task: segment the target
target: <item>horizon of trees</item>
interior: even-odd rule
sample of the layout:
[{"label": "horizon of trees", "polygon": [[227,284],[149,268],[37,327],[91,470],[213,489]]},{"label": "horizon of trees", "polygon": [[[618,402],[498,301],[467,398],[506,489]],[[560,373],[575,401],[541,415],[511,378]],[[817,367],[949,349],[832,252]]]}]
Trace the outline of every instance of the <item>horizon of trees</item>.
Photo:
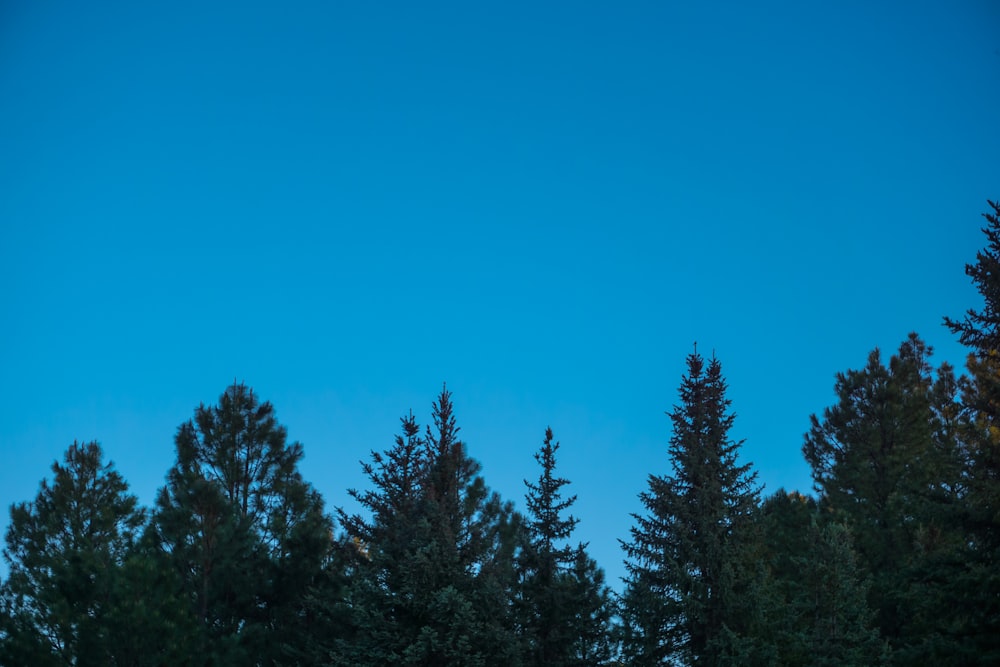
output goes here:
[{"label": "horizon of trees", "polygon": [[450,391],[445,386],[433,402],[429,424],[404,414],[396,437],[361,463],[368,488],[347,490],[362,512],[331,509],[299,470],[303,446],[289,440],[272,407],[244,384],[233,383],[214,405],[201,404],[175,434],[176,458],[152,507],[142,507],[96,442],[72,444],[32,500],[12,505],[3,554],[10,572],[0,583],[0,665],[504,665],[821,665],[1000,664],[1000,276],[1000,204],[988,201],[986,246],[966,268],[984,303],[944,323],[970,349],[963,374],[946,363],[932,365],[932,349],[914,332],[890,356],[873,349],[862,366],[836,374],[836,403],[813,415],[801,449],[811,469],[814,495],[780,489],[764,497],[751,463],[742,461],[721,361],[691,352],[669,417],[673,426],[663,470],[649,471],[646,489],[637,489],[643,507],[620,538],[627,572],[622,593],[614,594],[585,543],[574,541],[576,497],[558,470],[559,441],[546,428],[525,483],[523,512],[490,488],[462,439]]}]

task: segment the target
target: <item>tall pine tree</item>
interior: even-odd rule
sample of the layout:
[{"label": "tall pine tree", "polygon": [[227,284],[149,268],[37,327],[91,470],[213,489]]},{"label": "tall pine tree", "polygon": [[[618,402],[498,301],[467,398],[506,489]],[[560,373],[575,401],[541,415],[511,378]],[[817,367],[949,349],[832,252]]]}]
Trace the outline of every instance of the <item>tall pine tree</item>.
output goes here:
[{"label": "tall pine tree", "polygon": [[332,527],[318,493],[302,479],[297,466],[304,453],[300,443],[287,444],[286,428],[277,423],[271,403],[259,401],[250,387],[236,383],[226,390],[216,407],[199,406],[194,419],[181,425],[176,435],[177,461],[168,474],[168,484],[159,493],[150,536],[165,564],[177,573],[192,604],[191,611],[199,621],[200,632],[195,639],[197,658],[207,664],[278,664],[306,634],[322,629],[312,626],[305,601],[313,586],[322,583],[332,546]]},{"label": "tall pine tree", "polygon": [[598,665],[610,660],[610,595],[604,583],[603,574],[586,552],[586,544],[571,546],[568,541],[578,521],[573,515],[564,515],[574,504],[576,496],[563,497],[562,490],[570,481],[555,474],[557,443],[550,428],[546,430],[544,441],[535,458],[542,469],[536,484],[525,480],[527,513],[526,520],[527,542],[519,560],[520,580],[519,608],[526,652],[525,665],[539,666]]},{"label": "tall pine tree", "polygon": [[634,665],[697,664],[718,665],[733,661],[747,663],[753,661],[754,647],[750,634],[754,615],[753,598],[756,579],[750,561],[755,542],[753,516],[758,504],[759,489],[750,465],[737,462],[741,442],[731,440],[729,433],[734,420],[720,363],[714,356],[707,362],[696,352],[687,357],[687,372],[680,384],[680,403],[669,413],[673,427],[669,448],[673,475],[649,476],[649,489],[640,495],[647,514],[635,514],[630,542],[623,542],[628,576],[622,602],[624,655]]},{"label": "tall pine tree", "polygon": [[1000,201],[988,201],[989,211],[982,216],[988,221],[983,230],[988,243],[964,269],[984,300],[980,310],[969,308],[962,321],[944,317],[945,324],[971,349],[967,362],[968,374],[961,382],[963,412],[960,425],[961,439],[967,452],[965,472],[967,487],[962,524],[967,534],[965,559],[968,572],[954,583],[966,603],[961,609],[961,622],[956,632],[960,634],[969,655],[968,664],[997,664],[1000,660],[1000,558]]},{"label": "tall pine tree", "polygon": [[880,638],[867,602],[868,580],[857,561],[849,531],[842,523],[821,522],[817,503],[811,498],[779,490],[764,502],[759,517],[763,530],[764,555],[769,574],[763,602],[766,606],[766,640],[773,648],[774,663],[790,667],[819,665],[864,667],[881,664],[885,660],[886,647]]},{"label": "tall pine tree", "polygon": [[[932,350],[912,333],[885,365],[878,350],[872,351],[864,368],[836,375],[837,404],[825,410],[822,419],[814,416],[803,447],[822,506],[834,520],[845,524],[853,535],[860,562],[872,578],[869,600],[882,636],[890,642],[897,664],[909,664],[915,656],[952,653],[945,636],[953,632],[947,628],[947,593],[939,576],[961,539],[955,534],[954,515],[962,483],[961,458],[947,423],[949,385],[955,383],[946,365],[935,382],[928,360]],[[915,613],[932,603],[939,607],[937,613]]]},{"label": "tall pine tree", "polygon": [[101,665],[118,664],[115,642],[115,616],[117,579],[145,517],[121,475],[105,462],[98,443],[74,443],[66,452],[63,463],[54,462],[51,486],[45,479],[34,501],[13,505],[3,553],[10,572],[0,589],[0,665]]},{"label": "tall pine tree", "polygon": [[518,665],[520,656],[513,620],[514,562],[520,521],[511,506],[487,488],[478,463],[469,456],[459,433],[450,392],[444,389],[433,404],[433,423],[421,438],[412,417],[403,420],[403,431],[390,451],[372,455],[372,464],[362,464],[374,488],[366,492],[351,492],[372,517],[350,516],[341,511],[341,520],[349,535],[348,547],[356,553],[349,595],[354,619],[354,636],[343,643],[335,659],[339,664],[455,666]]}]

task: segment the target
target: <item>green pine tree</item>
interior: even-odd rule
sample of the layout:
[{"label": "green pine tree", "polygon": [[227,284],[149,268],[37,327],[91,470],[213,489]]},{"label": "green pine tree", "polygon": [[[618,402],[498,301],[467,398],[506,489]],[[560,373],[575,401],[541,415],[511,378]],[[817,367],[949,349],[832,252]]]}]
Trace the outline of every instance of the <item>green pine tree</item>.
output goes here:
[{"label": "green pine tree", "polygon": [[117,664],[114,640],[115,597],[116,581],[145,517],[121,475],[104,458],[98,443],[72,444],[61,463],[52,464],[53,483],[43,480],[34,501],[12,505],[3,554],[10,573],[0,589],[0,665],[102,665]]},{"label": "green pine tree", "polygon": [[981,309],[969,309],[961,321],[944,318],[945,323],[971,350],[967,362],[968,374],[960,380],[961,402],[964,409],[959,421],[959,437],[966,451],[964,510],[961,522],[965,537],[963,559],[965,570],[961,575],[951,578],[952,585],[963,604],[955,609],[952,632],[962,649],[966,664],[997,664],[1000,660],[1000,557],[1000,201],[987,201],[991,210],[983,215],[988,224],[982,229],[988,243],[964,269],[984,300]]},{"label": "green pine tree", "polygon": [[235,384],[226,390],[217,406],[199,406],[194,419],[181,425],[176,436],[177,462],[169,472],[167,486],[160,491],[150,533],[166,567],[172,568],[182,582],[201,632],[193,639],[198,652],[191,659],[208,664],[278,664],[310,633],[326,630],[311,623],[307,602],[313,586],[322,584],[332,547],[332,525],[323,512],[322,498],[297,472],[304,451],[299,443],[287,444],[286,429],[277,423],[271,403],[261,402],[245,384]]},{"label": "green pine tree", "polygon": [[525,480],[527,513],[526,521],[527,543],[519,558],[520,582],[519,608],[526,651],[525,665],[553,666],[603,664],[611,658],[610,634],[611,626],[610,596],[602,572],[587,554],[585,544],[571,546],[568,541],[578,521],[574,516],[563,516],[574,504],[576,496],[563,497],[562,490],[570,481],[555,474],[556,458],[559,443],[553,441],[552,429],[546,429],[544,441],[535,458],[542,469],[536,484]]},{"label": "green pine tree", "polygon": [[351,493],[371,514],[370,519],[341,513],[341,521],[348,533],[347,547],[355,553],[348,596],[352,609],[352,637],[344,641],[336,655],[336,664],[458,666],[518,665],[520,657],[512,617],[515,553],[520,520],[510,506],[487,488],[478,463],[469,456],[459,436],[450,393],[445,388],[433,405],[433,424],[421,438],[413,417],[403,420],[403,431],[390,451],[372,455],[372,464],[362,464],[374,488],[366,492]]},{"label": "green pine tree", "polygon": [[[839,402],[824,411],[822,420],[814,416],[802,450],[811,467],[821,503],[835,521],[845,523],[853,535],[861,566],[872,576],[869,601],[882,636],[889,641],[897,664],[909,664],[913,657],[951,653],[942,637],[952,633],[948,626],[949,592],[945,584],[926,575],[952,561],[961,538],[953,521],[961,499],[962,457],[949,420],[955,406],[948,401],[954,379],[948,366],[943,367],[936,382],[928,361],[932,351],[913,333],[885,365],[878,350],[872,352],[864,369],[838,374],[836,384]],[[938,610],[915,615],[919,606]]]},{"label": "green pine tree", "polygon": [[774,646],[774,663],[788,666],[837,665],[867,666],[880,664],[886,659],[886,647],[880,638],[867,603],[868,581],[857,561],[848,529],[840,523],[821,523],[817,503],[811,498],[780,490],[765,501],[760,514],[768,569],[766,639]]},{"label": "green pine tree", "polygon": [[352,631],[331,652],[332,663],[338,665],[394,665],[399,663],[408,646],[415,642],[419,630],[418,619],[421,611],[413,595],[407,594],[410,573],[406,568],[417,540],[417,509],[420,505],[427,472],[427,453],[419,425],[412,413],[401,419],[402,432],[395,436],[394,445],[384,452],[371,451],[371,461],[360,464],[372,487],[364,492],[351,488],[348,492],[367,514],[350,514],[338,508],[339,521],[348,535],[341,549],[348,562],[349,582],[346,595],[349,611],[347,619]]},{"label": "green pine tree", "polygon": [[696,351],[687,358],[688,371],[680,383],[680,402],[670,414],[673,426],[669,449],[674,475],[649,477],[649,489],[640,495],[647,514],[633,516],[632,540],[623,544],[628,575],[622,601],[624,655],[634,665],[751,663],[761,659],[753,634],[759,576],[753,570],[752,555],[756,546],[753,516],[758,504],[759,489],[750,465],[738,463],[739,443],[728,435],[734,421],[720,364],[714,357],[707,363]]}]

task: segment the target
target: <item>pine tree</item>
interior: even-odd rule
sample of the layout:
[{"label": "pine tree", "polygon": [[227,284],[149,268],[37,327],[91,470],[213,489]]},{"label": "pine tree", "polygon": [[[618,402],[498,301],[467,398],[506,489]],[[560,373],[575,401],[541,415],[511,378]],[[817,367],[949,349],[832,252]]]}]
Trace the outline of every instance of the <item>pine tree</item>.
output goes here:
[{"label": "pine tree", "polygon": [[[837,374],[838,405],[825,409],[822,420],[814,416],[803,448],[824,508],[851,530],[862,567],[873,576],[869,600],[882,636],[890,642],[895,662],[907,665],[913,655],[927,656],[938,650],[931,646],[950,631],[945,626],[947,592],[942,584],[925,576],[945,563],[960,540],[952,522],[962,483],[961,456],[948,425],[948,386],[955,383],[948,366],[942,368],[935,382],[928,360],[932,351],[913,333],[885,366],[877,349],[871,353],[863,370]],[[942,608],[920,620],[914,609],[933,600]]]},{"label": "pine tree", "polygon": [[450,394],[445,387],[433,405],[432,426],[427,429],[424,440],[428,459],[428,474],[417,515],[418,545],[411,560],[413,592],[424,599],[421,633],[404,655],[405,664],[436,665],[516,665],[520,660],[512,620],[513,560],[520,520],[509,503],[490,491],[480,473],[480,464],[468,456],[465,444],[459,437]]},{"label": "pine tree", "polygon": [[880,638],[867,603],[868,581],[857,562],[849,531],[842,523],[821,523],[817,503],[811,498],[780,490],[765,501],[760,514],[769,576],[766,591],[768,641],[774,646],[774,663],[788,666],[837,665],[867,666],[881,664],[886,659],[886,647]]},{"label": "pine tree", "polygon": [[945,317],[943,322],[954,333],[958,334],[963,345],[970,347],[981,358],[1000,351],[1000,202],[987,201],[992,211],[982,214],[988,224],[982,230],[988,242],[986,247],[977,253],[976,262],[966,265],[965,272],[971,279],[984,299],[983,310],[968,309],[964,318],[960,321]]},{"label": "pine tree", "polygon": [[304,454],[300,443],[286,444],[286,429],[277,423],[271,403],[261,403],[245,384],[234,384],[224,392],[217,407],[199,406],[194,419],[181,425],[176,436],[177,461],[168,474],[168,484],[159,494],[149,537],[162,553],[166,566],[172,567],[182,581],[201,629],[197,657],[207,664],[273,664],[309,632],[321,630],[311,625],[305,602],[312,586],[322,581],[332,546],[332,528],[318,493],[302,479],[296,467]]},{"label": "pine tree", "polygon": [[339,522],[348,535],[341,548],[348,561],[349,582],[346,595],[350,610],[347,619],[352,629],[349,635],[331,651],[332,663],[338,665],[398,665],[404,651],[416,638],[416,619],[420,613],[406,589],[410,578],[406,566],[416,543],[417,513],[427,475],[427,454],[419,425],[412,413],[401,419],[402,432],[395,436],[393,447],[383,452],[371,451],[371,462],[361,462],[362,469],[373,487],[363,492],[351,488],[348,492],[369,516],[348,513],[338,507]]},{"label": "pine tree", "polygon": [[568,541],[578,521],[575,517],[562,514],[574,505],[576,495],[563,498],[561,489],[570,481],[555,475],[556,455],[559,445],[550,428],[546,430],[543,446],[534,456],[542,469],[536,484],[525,480],[527,513],[526,527],[528,540],[519,560],[520,578],[520,606],[526,649],[526,666],[599,665],[610,658],[610,595],[603,583],[603,574],[586,552],[585,543],[572,547]]},{"label": "pine tree", "polygon": [[953,632],[958,638],[967,657],[966,664],[997,664],[1000,660],[1000,573],[996,564],[1000,561],[1000,421],[1000,278],[1000,202],[987,201],[992,211],[984,214],[987,224],[982,230],[987,238],[987,246],[977,253],[976,261],[966,265],[965,272],[972,280],[983,299],[981,310],[969,309],[961,322],[944,317],[945,325],[972,349],[967,361],[968,375],[960,381],[961,400],[964,410],[959,420],[960,439],[966,452],[964,475],[967,487],[964,499],[965,515],[960,519],[966,535],[963,561],[967,568],[962,576],[952,578],[952,584],[965,603],[954,616],[957,622]]},{"label": "pine tree", "polygon": [[634,665],[659,665],[679,662],[715,665],[731,661],[752,662],[755,649],[750,636],[756,580],[749,556],[755,547],[753,517],[758,504],[759,487],[749,464],[740,465],[737,460],[740,444],[728,436],[734,420],[719,361],[714,357],[706,364],[697,351],[687,357],[688,371],[680,383],[680,402],[670,414],[673,427],[669,450],[674,475],[649,477],[649,489],[639,495],[648,513],[634,516],[631,541],[623,544],[628,575],[622,602],[624,654]]},{"label": "pine tree", "polygon": [[399,665],[519,665],[519,653],[512,621],[513,567],[520,521],[510,506],[487,488],[478,463],[469,456],[460,438],[450,393],[444,388],[433,405],[433,423],[421,438],[413,416],[403,420],[403,431],[390,451],[372,455],[372,464],[362,464],[374,487],[371,491],[350,493],[372,514],[370,519],[340,513],[342,524],[348,532],[348,545],[356,554],[349,595],[353,610],[353,637],[344,641],[336,656],[336,664]]},{"label": "pine tree", "polygon": [[121,475],[104,459],[98,443],[74,443],[66,452],[63,463],[54,462],[52,485],[44,479],[34,501],[12,505],[4,555],[10,574],[0,589],[0,624],[0,665],[116,665],[112,623],[116,580],[145,517]]}]

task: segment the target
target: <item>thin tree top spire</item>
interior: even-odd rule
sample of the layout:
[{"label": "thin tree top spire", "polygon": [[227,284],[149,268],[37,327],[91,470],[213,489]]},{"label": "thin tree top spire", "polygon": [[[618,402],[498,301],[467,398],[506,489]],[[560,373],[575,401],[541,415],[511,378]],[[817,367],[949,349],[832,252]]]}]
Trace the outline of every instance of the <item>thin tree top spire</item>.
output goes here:
[{"label": "thin tree top spire", "polygon": [[967,310],[964,318],[959,321],[944,316],[944,324],[954,333],[958,334],[961,343],[974,349],[976,353],[982,356],[992,351],[1000,351],[1000,202],[987,200],[993,211],[982,214],[988,223],[982,230],[988,241],[987,246],[977,253],[976,262],[965,266],[965,272],[971,279],[984,299],[983,308],[979,311],[971,308]]}]

